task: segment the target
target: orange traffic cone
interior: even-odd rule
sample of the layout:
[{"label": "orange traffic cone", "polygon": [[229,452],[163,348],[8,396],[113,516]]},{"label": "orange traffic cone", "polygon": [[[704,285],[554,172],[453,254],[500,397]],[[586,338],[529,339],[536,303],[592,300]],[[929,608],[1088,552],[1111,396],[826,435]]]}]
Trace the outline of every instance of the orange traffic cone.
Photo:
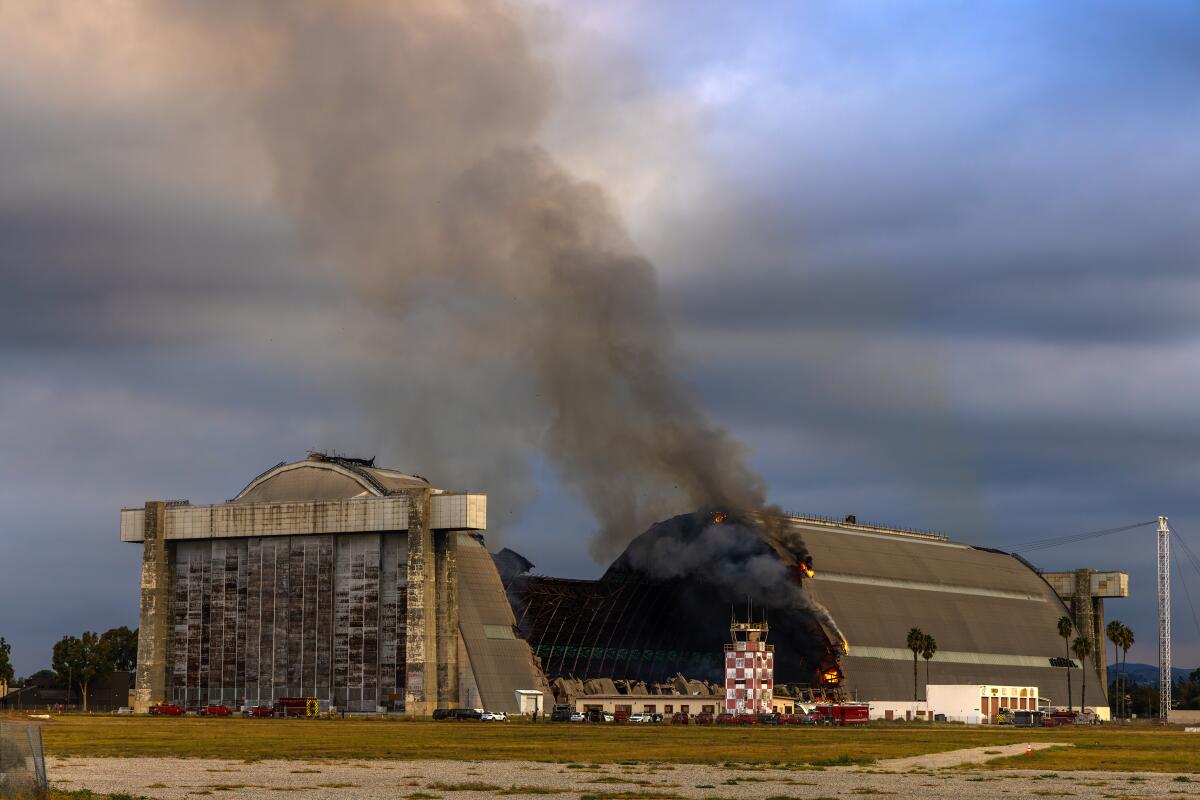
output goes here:
[{"label": "orange traffic cone", "polygon": [[1032,748],[1031,743],[1028,743],[1025,755],[1028,756],[1032,756]]}]

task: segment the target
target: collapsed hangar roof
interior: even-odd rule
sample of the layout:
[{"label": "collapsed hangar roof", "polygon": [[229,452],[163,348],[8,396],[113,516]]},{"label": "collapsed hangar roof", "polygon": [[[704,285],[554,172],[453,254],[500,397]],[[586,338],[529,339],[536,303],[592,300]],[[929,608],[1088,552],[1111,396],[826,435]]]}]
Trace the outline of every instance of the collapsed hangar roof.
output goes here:
[{"label": "collapsed hangar roof", "polygon": [[231,502],[236,503],[266,503],[328,501],[361,497],[390,495],[405,489],[431,487],[424,477],[404,473],[394,469],[376,467],[373,459],[350,458],[313,452],[303,461],[289,463],[281,462],[253,479]]}]

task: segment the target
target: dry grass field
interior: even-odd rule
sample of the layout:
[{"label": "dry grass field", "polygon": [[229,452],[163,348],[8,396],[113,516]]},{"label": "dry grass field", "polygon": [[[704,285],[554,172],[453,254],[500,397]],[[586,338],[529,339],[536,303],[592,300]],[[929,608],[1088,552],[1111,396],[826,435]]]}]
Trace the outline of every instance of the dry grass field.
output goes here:
[{"label": "dry grass field", "polygon": [[993,760],[985,769],[1015,769],[1152,771],[1200,774],[1200,735],[1176,729],[1100,727],[1028,730],[912,725],[872,726],[862,729],[758,726],[743,727],[421,722],[417,721],[160,718],[92,716],[63,716],[43,724],[47,754],[58,756],[103,757],[172,757],[253,760],[272,759],[391,759],[515,760],[606,765],[623,762],[772,764],[826,766],[873,763],[878,760],[1030,741],[1070,742],[1074,747],[1043,750],[1033,756]]}]

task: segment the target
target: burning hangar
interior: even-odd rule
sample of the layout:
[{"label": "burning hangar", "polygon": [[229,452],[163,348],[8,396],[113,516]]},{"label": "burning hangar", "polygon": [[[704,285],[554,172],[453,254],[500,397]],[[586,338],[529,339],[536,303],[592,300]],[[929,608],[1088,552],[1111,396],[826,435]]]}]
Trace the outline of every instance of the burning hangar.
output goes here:
[{"label": "burning hangar", "polygon": [[[913,655],[905,640],[913,626],[935,637],[940,647],[930,665],[933,683],[1034,685],[1055,704],[1067,705],[1066,652],[1055,624],[1068,613],[1097,633],[1103,631],[1103,612],[1095,609],[1098,597],[1071,610],[1045,576],[1018,556],[956,542],[943,535],[810,517],[784,516],[773,529],[725,514],[695,513],[665,521],[645,533],[596,581],[575,581],[531,575],[528,570],[504,575],[520,631],[538,657],[547,678],[563,691],[583,691],[587,679],[606,678],[657,685],[677,674],[723,684],[722,645],[727,642],[730,605],[749,595],[769,620],[776,653],[775,684],[873,701],[902,701],[913,697]],[[1094,698],[1104,696],[1104,647],[1099,647],[1087,667]],[[778,541],[803,543],[803,563]],[[704,554],[701,560],[687,561],[689,546]],[[722,542],[715,551],[704,539]],[[514,558],[500,560],[511,571]]]},{"label": "burning hangar", "polygon": [[[939,648],[930,665],[932,683],[1035,686],[1056,705],[1068,701],[1064,643],[1055,630],[1059,617],[1071,613],[1083,629],[1102,631],[1105,582],[1090,571],[1044,576],[1018,556],[952,541],[947,536],[814,517],[705,510],[663,521],[639,536],[597,581],[572,580],[536,575],[530,562],[507,549],[493,555],[485,548],[486,495],[437,490],[421,477],[374,466],[373,461],[312,454],[304,461],[278,464],[253,480],[230,502],[212,505],[154,501],[121,512],[121,540],[143,544],[136,706],[142,711],[154,702],[253,704],[306,695],[343,710],[428,716],[435,707],[474,706],[516,712],[518,690],[540,690],[566,704],[582,694],[685,693],[679,687],[723,687],[731,607],[749,601],[768,622],[775,651],[774,684],[798,691],[881,702],[913,698],[913,654],[904,640],[913,626],[937,638]],[[1104,647],[1098,647],[1086,668],[1093,697],[1104,698]]]}]

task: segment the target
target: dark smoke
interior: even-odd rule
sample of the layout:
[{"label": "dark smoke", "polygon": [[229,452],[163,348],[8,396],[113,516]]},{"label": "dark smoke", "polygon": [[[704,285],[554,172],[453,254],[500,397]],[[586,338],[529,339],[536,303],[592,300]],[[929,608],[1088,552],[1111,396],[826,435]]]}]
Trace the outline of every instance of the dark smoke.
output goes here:
[{"label": "dark smoke", "polygon": [[[353,285],[383,325],[380,348],[361,382],[370,394],[375,435],[400,447],[403,462],[446,458],[437,447],[469,447],[470,437],[456,438],[463,425],[427,386],[405,377],[405,348],[437,347],[456,357],[441,363],[447,385],[463,388],[451,372],[501,369],[509,378],[476,387],[500,431],[480,435],[477,461],[505,465],[490,474],[488,490],[504,496],[500,483],[524,470],[514,465],[530,442],[543,448],[600,522],[591,552],[598,560],[615,556],[634,533],[674,511],[708,505],[752,509],[763,505],[763,482],[748,468],[742,446],[709,420],[678,375],[654,269],[635,249],[603,188],[574,179],[537,146],[537,135],[553,99],[552,76],[533,56],[518,23],[499,2],[263,2],[177,5],[172,19],[185,21],[198,71],[220,80],[221,90],[255,138],[271,169],[277,198],[312,251]],[[432,307],[449,319],[425,329],[412,322]],[[517,409],[536,401],[540,414]]]},{"label": "dark smoke", "polygon": [[[681,515],[657,524],[633,541],[622,556],[611,567],[604,579],[612,579],[624,573],[639,574],[657,580],[680,580],[702,585],[744,616],[747,600],[757,609],[773,609],[792,618],[808,614],[820,624],[836,646],[846,639],[827,609],[813,598],[797,572],[798,565],[808,554],[803,542],[780,514],[740,514],[725,512],[702,511],[693,514]],[[825,655],[824,638],[813,628],[804,645],[809,663],[817,665]]]}]

